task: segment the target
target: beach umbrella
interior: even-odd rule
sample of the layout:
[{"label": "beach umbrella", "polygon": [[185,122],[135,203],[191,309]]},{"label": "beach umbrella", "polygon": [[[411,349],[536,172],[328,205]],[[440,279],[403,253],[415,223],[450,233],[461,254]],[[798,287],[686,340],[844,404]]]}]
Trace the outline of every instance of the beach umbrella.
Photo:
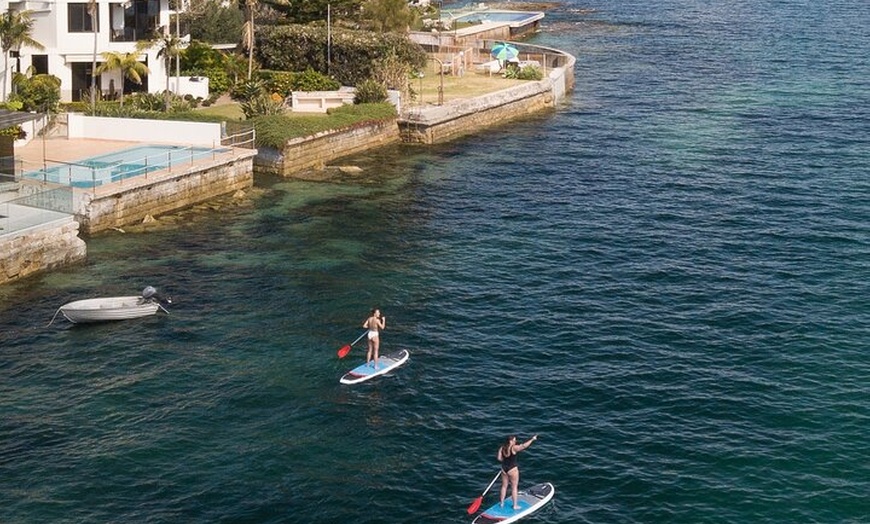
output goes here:
[{"label": "beach umbrella", "polygon": [[519,56],[519,50],[514,46],[507,43],[497,43],[492,47],[491,53],[494,58],[500,61],[507,61],[515,59]]}]

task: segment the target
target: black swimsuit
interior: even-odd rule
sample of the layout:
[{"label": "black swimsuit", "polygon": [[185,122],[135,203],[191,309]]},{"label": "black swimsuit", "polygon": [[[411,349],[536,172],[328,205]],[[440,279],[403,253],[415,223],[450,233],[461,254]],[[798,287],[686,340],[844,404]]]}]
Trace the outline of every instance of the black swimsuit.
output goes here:
[{"label": "black swimsuit", "polygon": [[502,471],[506,473],[518,466],[517,458],[517,454],[513,453],[510,455],[505,455],[502,449]]}]

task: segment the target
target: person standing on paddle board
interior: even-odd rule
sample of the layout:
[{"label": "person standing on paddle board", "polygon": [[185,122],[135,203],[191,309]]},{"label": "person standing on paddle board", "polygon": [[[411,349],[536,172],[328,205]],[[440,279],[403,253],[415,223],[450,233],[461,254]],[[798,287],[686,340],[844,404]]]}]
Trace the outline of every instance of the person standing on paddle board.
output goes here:
[{"label": "person standing on paddle board", "polygon": [[368,329],[367,338],[368,343],[367,364],[374,361],[374,368],[377,369],[379,354],[379,330],[385,329],[385,323],[386,319],[381,314],[378,308],[373,308],[370,315],[364,322],[362,327]]},{"label": "person standing on paddle board", "polygon": [[518,493],[519,471],[517,457],[517,453],[526,449],[537,439],[537,435],[535,435],[522,444],[516,444],[516,435],[510,435],[499,449],[496,457],[501,464],[501,475],[502,483],[500,495],[501,506],[503,507],[506,496],[508,484],[511,484],[512,491],[513,509],[516,510],[521,509],[518,505]]}]

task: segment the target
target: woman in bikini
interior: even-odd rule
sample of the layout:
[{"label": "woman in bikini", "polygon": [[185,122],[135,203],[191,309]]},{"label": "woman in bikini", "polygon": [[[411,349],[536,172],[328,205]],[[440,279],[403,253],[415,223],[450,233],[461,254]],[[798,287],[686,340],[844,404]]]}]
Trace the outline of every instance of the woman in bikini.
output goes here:
[{"label": "woman in bikini", "polygon": [[517,453],[526,449],[537,439],[537,434],[522,444],[516,444],[516,435],[509,435],[502,446],[499,447],[497,458],[501,465],[502,472],[501,473],[502,484],[500,493],[501,499],[501,506],[503,506],[506,496],[508,484],[510,482],[512,490],[513,509],[516,510],[520,509],[517,502],[518,492],[519,472],[517,458]]},{"label": "woman in bikini", "polygon": [[379,330],[385,329],[385,317],[382,317],[378,308],[373,308],[369,317],[364,322],[362,327],[368,329],[367,338],[368,345],[367,360],[367,364],[374,362],[374,368],[377,369],[379,354]]}]

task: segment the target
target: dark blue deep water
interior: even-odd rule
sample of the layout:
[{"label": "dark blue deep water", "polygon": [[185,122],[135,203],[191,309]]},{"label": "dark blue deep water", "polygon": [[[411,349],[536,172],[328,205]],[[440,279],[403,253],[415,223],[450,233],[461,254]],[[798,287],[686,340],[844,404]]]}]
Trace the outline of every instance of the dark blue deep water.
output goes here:
[{"label": "dark blue deep water", "polygon": [[[345,161],[365,171],[320,183],[257,177],[258,192],[248,204],[201,214],[163,232],[106,235],[90,242],[88,264],[0,288],[0,523],[361,523],[470,522],[464,511],[496,472],[495,449],[506,433],[541,437],[520,459],[523,483],[554,482],[555,501],[527,523],[870,523],[870,5],[865,0],[569,1],[549,12],[537,41],[577,55],[576,91],[559,110],[438,147],[385,150]],[[171,315],[101,326],[45,325],[60,303],[90,296],[136,293],[149,283],[174,296]],[[341,361],[335,350],[357,337],[369,306],[379,304],[388,318],[383,350],[410,348],[411,360],[399,373],[357,387],[339,386],[339,375],[362,360],[361,345]]]}]

